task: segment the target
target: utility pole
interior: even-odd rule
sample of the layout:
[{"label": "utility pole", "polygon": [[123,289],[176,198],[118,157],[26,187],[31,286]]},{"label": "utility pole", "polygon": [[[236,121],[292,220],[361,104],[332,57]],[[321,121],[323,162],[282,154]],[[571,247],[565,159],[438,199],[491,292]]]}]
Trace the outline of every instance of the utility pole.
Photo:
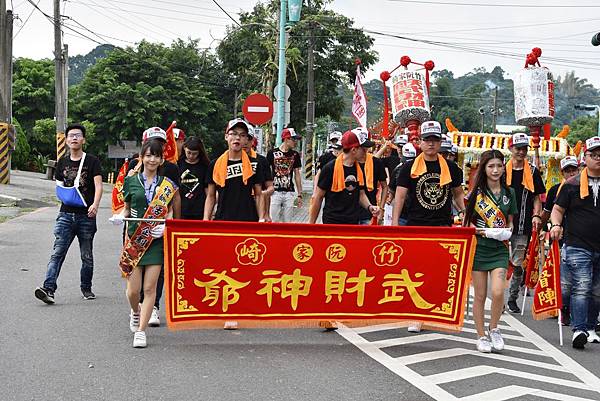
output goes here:
[{"label": "utility pole", "polygon": [[307,97],[306,114],[306,134],[304,142],[305,159],[305,179],[309,181],[312,177],[313,171],[313,156],[315,112],[315,99],[314,76],[314,40],[315,42],[313,27],[312,23],[309,23],[309,29],[310,35],[308,45]]},{"label": "utility pole", "polygon": [[6,10],[6,0],[0,0],[0,184],[10,184],[10,159],[11,153],[14,148],[15,138],[13,134],[12,119],[12,47],[13,25],[13,15],[11,10]]},{"label": "utility pole", "polygon": [[66,151],[66,143],[65,134],[67,118],[67,61],[67,47],[63,49],[62,40],[61,20],[60,9],[60,0],[54,0],[54,42],[55,48],[54,52],[55,58],[55,110],[56,128],[57,160],[64,156]]},{"label": "utility pole", "polygon": [[498,112],[498,103],[497,105],[498,97],[498,88],[496,85],[494,93],[494,103],[492,113],[492,134],[496,134],[496,124]]}]

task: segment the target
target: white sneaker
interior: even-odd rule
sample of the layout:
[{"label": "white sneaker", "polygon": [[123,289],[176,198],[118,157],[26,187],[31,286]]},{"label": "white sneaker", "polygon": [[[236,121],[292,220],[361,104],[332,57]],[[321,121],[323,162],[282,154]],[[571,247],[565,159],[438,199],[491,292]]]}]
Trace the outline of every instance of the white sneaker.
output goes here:
[{"label": "white sneaker", "polygon": [[596,330],[589,330],[588,332],[587,330],[588,336],[587,341],[590,343],[600,343],[600,336],[594,331]]},{"label": "white sneaker", "polygon": [[422,327],[422,323],[418,322],[419,323],[414,323],[408,326],[407,331],[413,333],[418,333],[420,332]]},{"label": "white sneaker", "polygon": [[160,321],[157,307],[153,307],[153,309],[148,324],[151,327],[159,327],[160,325]]},{"label": "white sneaker", "polygon": [[490,338],[492,345],[493,349],[497,351],[502,351],[504,348],[505,344],[502,336],[499,329],[495,328],[496,329],[490,329],[489,332]]},{"label": "white sneaker", "polygon": [[144,331],[137,331],[134,333],[133,346],[135,348],[143,348],[147,347],[146,335]]},{"label": "white sneaker", "polygon": [[488,337],[485,336],[481,337],[477,340],[477,349],[479,352],[486,353],[491,353],[492,351],[492,344],[488,338]]},{"label": "white sneaker", "polygon": [[224,325],[224,329],[227,330],[237,330],[238,328],[238,322],[236,321],[226,321]]},{"label": "white sneaker", "polygon": [[134,313],[133,310],[130,310],[130,320],[129,325],[131,332],[135,333],[138,330],[140,321],[140,314],[138,313]]}]

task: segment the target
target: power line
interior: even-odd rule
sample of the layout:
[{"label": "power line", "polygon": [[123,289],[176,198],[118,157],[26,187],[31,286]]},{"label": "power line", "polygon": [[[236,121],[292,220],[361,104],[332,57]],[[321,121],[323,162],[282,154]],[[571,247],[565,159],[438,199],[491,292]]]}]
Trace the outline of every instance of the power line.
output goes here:
[{"label": "power line", "polygon": [[102,40],[110,39],[119,41],[131,44],[135,44],[135,42],[130,41],[116,37],[110,36],[105,34],[101,34],[94,31],[88,28],[73,18],[72,17],[68,17],[68,19],[72,21],[82,28],[94,35]]},{"label": "power line", "polygon": [[238,27],[241,27],[240,23],[236,20],[222,7],[221,6],[216,0],[212,0],[214,4],[215,4],[231,19],[234,23],[238,25]]},{"label": "power line", "polygon": [[[145,4],[134,3],[125,1],[120,1],[122,0],[116,1],[106,0],[107,2],[112,3],[117,3],[135,6],[142,7],[145,9],[152,9],[187,15],[192,16],[197,16],[209,18],[213,18],[221,20],[226,20],[228,19],[221,16],[208,15],[185,11],[178,11],[171,8],[160,7],[152,6]],[[217,12],[215,9],[211,11]]]},{"label": "power line", "polygon": [[428,0],[389,0],[387,1],[402,3],[420,4],[441,5],[466,6],[491,7],[514,8],[600,8],[600,5],[544,5],[536,4],[538,5],[529,4],[498,4],[476,3],[452,2],[447,2]]},{"label": "power line", "polygon": [[[14,36],[13,39],[16,38],[25,26],[33,14],[36,10],[37,9],[33,8],[26,19],[21,26]],[[36,6],[42,1],[40,0],[37,1]],[[21,3],[22,4],[25,2]]]}]

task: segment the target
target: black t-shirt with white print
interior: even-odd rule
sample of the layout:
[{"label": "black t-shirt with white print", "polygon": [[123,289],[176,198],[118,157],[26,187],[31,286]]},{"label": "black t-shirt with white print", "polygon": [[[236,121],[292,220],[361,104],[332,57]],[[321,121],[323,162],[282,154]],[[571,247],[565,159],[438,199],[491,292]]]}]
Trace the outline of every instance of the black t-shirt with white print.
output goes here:
[{"label": "black t-shirt with white print", "polygon": [[[369,200],[372,205],[378,205],[377,199],[378,187],[379,182],[383,181],[384,183],[387,179],[387,176],[384,163],[382,160],[374,157],[373,160],[373,179],[374,189],[370,192],[366,186],[366,181],[367,177],[365,173],[365,191],[367,196]],[[372,214],[366,209],[361,207],[360,220],[368,219],[372,217]],[[365,163],[359,163],[364,173],[365,171]]]},{"label": "black t-shirt with white print", "polygon": [[412,160],[402,165],[398,173],[396,184],[408,189],[407,197],[409,198],[407,214],[408,218],[408,225],[413,226],[450,226],[452,223],[452,189],[461,186],[463,177],[460,169],[453,161],[447,161],[451,178],[451,182],[441,187],[439,182],[441,169],[438,161],[426,161],[427,168],[427,172],[419,177],[415,178],[411,178],[411,169],[415,160]]},{"label": "black t-shirt with white print", "polygon": [[[95,156],[87,153],[82,168],[79,186],[80,191],[85,200],[87,207],[75,207],[62,204],[60,210],[62,212],[80,214],[87,214],[89,206],[93,205],[95,194],[95,190],[94,177],[101,175],[101,167],[99,159]],[[55,180],[63,182],[64,187],[73,187],[74,183],[80,164],[80,160],[74,161],[70,159],[70,154],[68,154],[58,161],[55,172]]]},{"label": "black t-shirt with white print", "polygon": [[278,148],[269,151],[266,156],[273,173],[273,182],[275,191],[284,192],[294,192],[294,169],[301,167],[301,161],[299,153],[295,150],[291,150],[284,152]]},{"label": "black t-shirt with white print", "polygon": [[318,182],[318,187],[325,191],[325,201],[322,219],[324,224],[358,224],[360,213],[362,208],[359,203],[360,197],[360,189],[365,190],[364,186],[359,186],[357,175],[356,165],[350,167],[344,166],[345,188],[339,192],[335,192],[331,191],[335,163],[330,162],[322,168]]},{"label": "black t-shirt with white print", "polygon": [[258,161],[254,158],[250,158],[254,174],[248,179],[246,184],[244,184],[242,174],[242,160],[228,160],[227,169],[227,176],[224,187],[217,186],[213,179],[213,173],[215,164],[217,159],[213,160],[209,166],[206,177],[206,184],[215,184],[218,196],[217,207],[214,219],[222,221],[252,221],[257,222],[259,219],[253,194],[253,188],[255,184],[263,186],[264,180],[262,170],[257,167]]},{"label": "black t-shirt with white print", "polygon": [[179,188],[181,200],[181,214],[184,219],[189,218],[202,219],[206,197],[205,193],[206,183],[206,174],[209,167],[200,162],[193,164],[188,163],[185,159],[181,159],[178,163],[179,170],[181,174],[180,179],[180,184]]},{"label": "black t-shirt with white print", "polygon": [[533,166],[531,166],[533,178],[534,189],[533,193],[525,189],[522,183],[523,177],[523,170],[517,170],[513,169],[511,186],[515,191],[517,203],[517,214],[513,216],[514,233],[530,236],[531,235],[532,229],[533,203],[535,196],[546,192],[543,180],[538,169]]}]

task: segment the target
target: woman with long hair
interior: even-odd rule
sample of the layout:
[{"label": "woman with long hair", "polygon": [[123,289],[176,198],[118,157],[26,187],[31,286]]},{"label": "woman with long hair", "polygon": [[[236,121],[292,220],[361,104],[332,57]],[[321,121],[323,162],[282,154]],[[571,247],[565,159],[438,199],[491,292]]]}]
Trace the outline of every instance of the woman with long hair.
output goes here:
[{"label": "woman with long hair", "polygon": [[[145,348],[147,343],[145,333],[155,302],[157,283],[164,259],[164,253],[162,237],[165,227],[164,223],[152,222],[153,219],[163,219],[172,218],[173,211],[171,203],[178,187],[169,179],[161,175],[161,167],[164,161],[163,156],[163,143],[156,140],[148,140],[143,144],[140,154],[142,158],[142,167],[139,173],[125,178],[123,191],[125,204],[124,211],[119,215],[113,217],[113,223],[121,223],[125,217],[139,218],[144,220],[128,222],[127,233],[127,239],[120,260],[120,267],[123,275],[127,280],[126,294],[130,305],[130,330],[134,333],[133,348]],[[144,299],[140,305],[140,292],[143,287]],[[139,228],[140,224],[146,227]]]},{"label": "woman with long hair", "polygon": [[183,148],[184,152],[183,157],[179,159],[178,165],[180,173],[181,219],[199,220],[203,220],[204,206],[206,198],[206,176],[210,162],[203,143],[201,139],[193,136],[188,138],[184,143]]},{"label": "woman with long hair", "polygon": [[[509,261],[509,253],[507,240],[511,237],[513,222],[513,216],[517,213],[515,192],[505,182],[505,167],[503,154],[497,150],[487,150],[481,156],[472,191],[469,195],[465,215],[464,225],[476,227],[477,236],[477,244],[473,267],[472,279],[474,290],[473,316],[478,336],[477,349],[481,352],[489,353],[493,350],[500,351],[504,349],[504,341],[497,325],[501,315],[504,302],[504,288],[506,273]],[[491,318],[489,322],[489,338],[486,334],[484,324],[484,314],[488,285],[488,275],[491,283]]]}]

